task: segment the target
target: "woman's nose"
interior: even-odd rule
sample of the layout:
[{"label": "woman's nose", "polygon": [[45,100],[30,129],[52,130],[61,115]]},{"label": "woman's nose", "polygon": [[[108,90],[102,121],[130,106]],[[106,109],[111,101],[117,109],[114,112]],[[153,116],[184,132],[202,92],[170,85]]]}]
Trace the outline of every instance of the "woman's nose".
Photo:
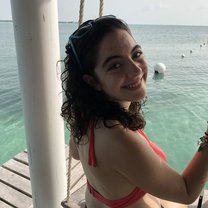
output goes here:
[{"label": "woman's nose", "polygon": [[132,61],[129,63],[129,66],[127,70],[128,72],[128,76],[130,77],[141,74],[142,73],[142,69],[139,63]]}]

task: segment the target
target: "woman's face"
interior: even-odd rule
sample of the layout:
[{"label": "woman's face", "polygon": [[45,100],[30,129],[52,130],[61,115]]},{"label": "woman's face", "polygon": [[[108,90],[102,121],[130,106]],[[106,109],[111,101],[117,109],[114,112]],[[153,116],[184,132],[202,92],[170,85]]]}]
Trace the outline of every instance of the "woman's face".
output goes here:
[{"label": "woman's face", "polygon": [[116,30],[113,32],[108,34],[102,41],[99,48],[98,57],[95,69],[95,74],[97,79],[96,90],[104,91],[109,98],[111,100],[119,102],[123,107],[128,108],[132,101],[138,101],[144,98],[146,94],[146,84],[148,67],[143,54],[141,48],[127,31],[123,30]]}]

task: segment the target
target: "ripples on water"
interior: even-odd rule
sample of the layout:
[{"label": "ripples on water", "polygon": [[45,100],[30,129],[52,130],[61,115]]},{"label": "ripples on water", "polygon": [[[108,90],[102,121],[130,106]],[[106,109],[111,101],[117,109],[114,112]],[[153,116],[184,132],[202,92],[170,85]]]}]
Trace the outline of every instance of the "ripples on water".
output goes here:
[{"label": "ripples on water", "polygon": [[[158,144],[166,153],[170,164],[179,171],[182,171],[185,166],[191,158],[197,148],[197,140],[203,133],[206,127],[206,120],[208,120],[208,75],[207,71],[208,61],[208,27],[174,26],[157,26],[131,25],[132,31],[137,41],[141,44],[149,64],[148,86],[148,100],[143,108],[147,122],[145,131],[152,141]],[[12,24],[11,22],[0,22],[0,107],[0,164],[4,162],[25,148],[25,139],[22,106],[20,95],[15,49]],[[64,46],[67,41],[67,37],[77,26],[76,24],[60,23],[60,39],[62,59],[64,56]],[[167,68],[164,77],[154,78],[154,65],[159,62],[164,63]],[[181,54],[185,54],[185,58],[181,60]],[[206,43],[201,49],[199,45]],[[193,51],[192,55],[189,50]]]}]

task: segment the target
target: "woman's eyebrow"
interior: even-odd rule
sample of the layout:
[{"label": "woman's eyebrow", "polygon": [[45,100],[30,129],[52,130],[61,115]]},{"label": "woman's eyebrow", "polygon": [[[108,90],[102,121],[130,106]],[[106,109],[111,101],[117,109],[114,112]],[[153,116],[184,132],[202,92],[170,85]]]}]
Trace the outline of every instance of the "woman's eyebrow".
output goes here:
[{"label": "woman's eyebrow", "polygon": [[141,49],[141,46],[137,44],[136,44],[131,51],[132,54],[136,49]]},{"label": "woman's eyebrow", "polygon": [[114,59],[119,58],[120,58],[122,57],[118,55],[114,55],[112,56],[111,56],[105,59],[105,60],[102,65],[103,65],[104,68],[108,63],[109,62]]}]

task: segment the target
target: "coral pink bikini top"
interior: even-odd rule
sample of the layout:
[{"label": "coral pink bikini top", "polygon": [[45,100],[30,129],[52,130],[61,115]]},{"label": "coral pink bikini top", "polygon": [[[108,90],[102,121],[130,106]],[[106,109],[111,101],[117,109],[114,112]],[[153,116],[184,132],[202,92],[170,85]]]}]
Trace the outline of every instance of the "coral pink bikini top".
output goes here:
[{"label": "coral pink bikini top", "polygon": [[[102,203],[110,207],[111,208],[123,208],[132,204],[135,203],[135,202],[146,194],[144,191],[137,187],[128,195],[125,197],[118,199],[114,200],[110,200],[104,197],[96,190],[90,185],[89,181],[87,181],[87,186],[90,194]],[[96,165],[96,161],[94,147],[94,127],[92,126],[90,130],[89,147],[89,151],[88,164],[95,167]],[[159,148],[153,143],[149,140],[142,130],[138,130],[139,133],[146,139],[150,146],[155,152],[162,160],[166,161],[166,157],[163,151]]]}]

